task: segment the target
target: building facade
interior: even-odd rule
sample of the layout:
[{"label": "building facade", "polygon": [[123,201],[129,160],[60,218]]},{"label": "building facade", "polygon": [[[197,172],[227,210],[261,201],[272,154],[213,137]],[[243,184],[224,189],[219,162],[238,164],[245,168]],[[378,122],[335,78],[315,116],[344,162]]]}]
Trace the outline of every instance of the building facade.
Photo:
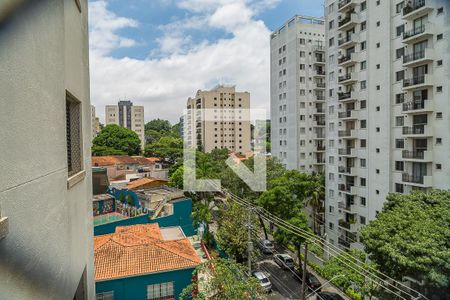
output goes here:
[{"label": "building facade", "polygon": [[[199,90],[194,98],[189,98],[187,102],[187,113],[184,117],[183,132],[184,140],[188,147],[193,147],[205,152],[209,152],[215,149],[227,149],[233,152],[244,154],[251,151],[250,100],[250,94],[247,92],[236,92],[235,86],[228,86],[220,85],[209,91],[203,91]],[[230,121],[224,121],[227,117],[231,117]],[[231,113],[228,109],[232,109]]]},{"label": "building facade", "polygon": [[271,34],[271,137],[272,155],[277,158],[288,168],[310,173],[323,173],[325,165],[325,52],[324,44],[325,32],[323,19],[299,16],[295,16],[289,20],[280,28]]},{"label": "building facade", "polygon": [[96,117],[95,106],[91,105],[91,115],[92,133],[92,140],[95,138],[100,131],[100,124],[99,119],[100,118]]},{"label": "building facade", "polygon": [[450,5],[448,1],[438,0],[392,1],[326,0],[327,78],[327,135],[328,139],[327,152],[328,159],[326,181],[326,225],[327,237],[332,243],[345,248],[360,247],[358,230],[374,218],[381,211],[388,192],[409,193],[415,190],[446,189],[450,187],[450,166],[448,162],[450,150],[449,85],[449,19]]},{"label": "building facade", "polygon": [[144,110],[144,106],[134,106],[131,101],[119,101],[117,105],[107,105],[105,108],[105,124],[115,124],[129,129],[135,132],[139,137],[141,141],[141,148],[144,149],[145,143],[145,129]]},{"label": "building facade", "polygon": [[87,0],[44,1],[9,1],[9,14],[2,14],[0,37],[0,94],[2,127],[0,131],[0,164],[7,172],[0,173],[0,215],[9,219],[8,234],[0,240],[0,299],[94,299],[92,200],[91,157],[91,111],[89,85],[88,22],[88,7]]}]

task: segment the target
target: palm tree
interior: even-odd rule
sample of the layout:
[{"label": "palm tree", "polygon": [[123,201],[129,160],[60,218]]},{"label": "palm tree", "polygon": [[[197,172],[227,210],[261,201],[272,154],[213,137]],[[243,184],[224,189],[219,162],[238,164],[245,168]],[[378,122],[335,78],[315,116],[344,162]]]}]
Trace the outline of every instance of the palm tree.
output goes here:
[{"label": "palm tree", "polygon": [[196,227],[201,224],[205,224],[205,234],[209,233],[209,223],[211,223],[213,217],[208,202],[197,202],[194,207],[194,212],[193,210],[192,217],[194,222],[194,226],[196,226]]},{"label": "palm tree", "polygon": [[308,189],[306,201],[306,205],[308,205],[312,208],[313,212],[313,232],[317,233],[316,227],[317,223],[317,216],[321,208],[322,208],[325,195],[324,178],[322,175],[318,175],[313,178]]}]

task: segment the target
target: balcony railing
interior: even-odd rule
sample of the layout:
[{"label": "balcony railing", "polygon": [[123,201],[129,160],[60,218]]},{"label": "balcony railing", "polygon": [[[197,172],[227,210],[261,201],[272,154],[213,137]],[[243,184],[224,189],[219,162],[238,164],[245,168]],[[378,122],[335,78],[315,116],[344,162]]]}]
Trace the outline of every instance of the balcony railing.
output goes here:
[{"label": "balcony railing", "polygon": [[316,70],[316,75],[323,76],[325,76],[325,71],[323,70]]},{"label": "balcony railing", "polygon": [[402,158],[405,159],[424,159],[425,155],[425,150],[415,151],[411,151],[405,150],[403,151],[402,152]]},{"label": "balcony railing", "polygon": [[324,147],[326,146],[320,145],[317,146],[317,151],[325,151],[326,148]]},{"label": "balcony railing", "polygon": [[346,17],[338,22],[338,27],[341,27],[345,25],[351,21],[351,16],[352,14],[350,13],[346,15]]},{"label": "balcony railing", "polygon": [[351,190],[352,185],[346,184],[339,184],[338,189],[340,190],[338,191],[350,192]]},{"label": "balcony railing", "polygon": [[351,73],[347,73],[347,74],[340,76],[339,75],[338,82],[340,82],[345,81],[351,79]]},{"label": "balcony railing", "polygon": [[338,63],[341,64],[350,60],[351,60],[351,54],[346,55],[342,56],[338,59]]},{"label": "balcony railing", "polygon": [[403,9],[403,16],[404,16],[412,12],[425,6],[425,0],[417,0],[412,4],[407,4]]},{"label": "balcony railing", "polygon": [[425,75],[420,75],[422,76],[417,76],[412,78],[406,79],[403,80],[403,87],[407,87],[425,83]]},{"label": "balcony railing", "polygon": [[352,148],[340,148],[342,149],[338,149],[338,154],[341,155],[350,155],[351,153]]},{"label": "balcony railing", "polygon": [[423,33],[425,32],[425,24],[424,24],[420,26],[412,29],[413,30],[405,31],[403,34],[403,39],[407,39]]},{"label": "balcony railing", "polygon": [[350,36],[346,36],[346,37],[339,40],[338,41],[338,46],[342,46],[341,45],[351,41],[352,39],[352,35],[348,35]]},{"label": "balcony railing", "polygon": [[325,63],[325,58],[316,56],[315,58],[315,62],[318,63]]},{"label": "balcony railing", "polygon": [[416,135],[424,134],[425,132],[425,125],[423,124],[419,125],[415,125],[411,127],[406,127],[408,126],[403,127],[403,134],[406,135]]},{"label": "balcony railing", "polygon": [[350,0],[343,0],[339,1],[338,5],[338,9],[340,9],[352,1]]},{"label": "balcony railing", "polygon": [[354,221],[350,221],[342,220],[343,219],[339,220],[339,226],[343,227],[347,229],[351,229],[351,225],[355,223]]},{"label": "balcony railing", "polygon": [[349,167],[339,166],[338,168],[338,172],[341,173],[351,173],[351,167]]},{"label": "balcony railing", "polygon": [[338,94],[338,98],[339,100],[343,100],[351,98],[351,92],[341,92],[339,93]]},{"label": "balcony railing", "polygon": [[322,45],[317,45],[313,47],[313,51],[325,51],[325,47]]},{"label": "balcony railing", "polygon": [[352,133],[351,130],[340,130],[342,131],[338,131],[338,136],[341,137],[350,137]]},{"label": "balcony railing", "polygon": [[339,112],[338,114],[338,118],[347,118],[351,117],[352,110],[348,110],[344,112]]},{"label": "balcony railing", "polygon": [[316,98],[317,101],[324,101],[325,100],[325,96],[323,95],[317,95]]},{"label": "balcony railing", "polygon": [[418,60],[425,58],[425,49],[418,51],[416,51],[413,53],[403,56],[403,62],[404,64]]},{"label": "balcony railing", "polygon": [[324,108],[316,107],[316,113],[325,113],[325,112]]},{"label": "balcony railing", "polygon": [[425,108],[425,103],[426,99],[417,99],[412,101],[404,103],[403,102],[402,109],[403,111],[407,111],[420,110]]},{"label": "balcony railing", "polygon": [[402,176],[402,181],[405,182],[420,184],[423,184],[424,182],[424,176],[426,175],[414,175],[407,173],[403,173]]},{"label": "balcony railing", "polygon": [[325,138],[325,134],[323,133],[317,133],[316,136],[317,138],[321,139]]},{"label": "balcony railing", "polygon": [[317,88],[325,88],[326,86],[326,84],[321,82],[317,82],[316,85]]}]

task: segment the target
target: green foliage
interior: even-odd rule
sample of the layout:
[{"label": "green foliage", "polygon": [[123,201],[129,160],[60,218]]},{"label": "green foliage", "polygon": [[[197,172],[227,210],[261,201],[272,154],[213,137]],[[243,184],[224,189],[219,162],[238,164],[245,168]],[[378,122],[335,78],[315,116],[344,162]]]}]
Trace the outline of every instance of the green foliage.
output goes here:
[{"label": "green foliage", "polygon": [[102,149],[97,147],[106,147],[104,149],[112,149],[125,153],[129,155],[139,155],[141,151],[141,143],[138,135],[134,132],[126,128],[113,124],[104,127],[95,138],[93,141],[93,150],[97,151]]},{"label": "green foliage", "polygon": [[124,193],[120,193],[119,196],[119,201],[122,203],[126,202],[124,201],[125,197],[124,198]]},{"label": "green foliage", "polygon": [[170,162],[170,163],[174,163],[182,158],[183,154],[183,141],[179,138],[168,136],[164,136],[154,143],[145,146],[144,155],[147,157],[158,157],[163,158]]},{"label": "green foliage", "polygon": [[208,202],[204,203],[200,202],[197,202],[194,206],[192,215],[193,221],[194,226],[197,227],[201,224],[204,223],[206,226],[206,233],[209,232],[209,225],[212,221],[212,215]]},{"label": "green foliage", "polygon": [[192,283],[182,291],[179,298],[180,300],[189,299],[198,300],[215,299],[219,300],[238,299],[267,299],[267,295],[260,285],[256,278],[247,276],[245,267],[230,260],[220,259],[216,259],[214,260],[206,261],[196,268],[195,274],[208,274],[208,281],[201,281],[201,286],[198,285],[198,280]]},{"label": "green foliage", "polygon": [[150,130],[151,130],[162,133],[170,132],[172,128],[172,126],[168,120],[163,120],[158,118],[150,121],[145,124],[145,131]]},{"label": "green foliage", "polygon": [[362,240],[372,260],[378,264],[383,271],[397,280],[401,280],[403,276],[409,276],[419,281],[423,280],[427,289],[449,287],[450,280],[450,191],[435,190],[428,193],[415,192],[410,195],[392,194],[388,196],[382,212],[378,215],[376,219],[362,229]]},{"label": "green foliage", "polygon": [[127,155],[127,153],[121,150],[118,150],[110,147],[102,146],[97,146],[93,145],[91,150],[92,152],[92,156],[101,156],[120,155]]},{"label": "green foliage", "polygon": [[127,201],[128,205],[133,206],[134,205],[132,196],[130,195],[127,196]]},{"label": "green foliage", "polygon": [[259,197],[258,201],[259,205],[272,213],[277,216],[284,219],[289,219],[299,214],[303,204],[301,200],[297,199],[297,195],[290,189],[288,185],[284,181],[282,185],[280,181],[280,185],[275,186],[270,189],[266,191]]},{"label": "green foliage", "polygon": [[170,175],[168,183],[169,185],[170,186],[181,189],[183,189],[183,179],[184,167],[182,166],[180,166]]}]

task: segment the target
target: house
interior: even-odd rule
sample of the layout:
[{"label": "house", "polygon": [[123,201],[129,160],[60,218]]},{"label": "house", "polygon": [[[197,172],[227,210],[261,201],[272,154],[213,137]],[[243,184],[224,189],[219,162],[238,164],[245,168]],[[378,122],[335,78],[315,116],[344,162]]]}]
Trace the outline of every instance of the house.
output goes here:
[{"label": "house", "polygon": [[144,177],[127,183],[126,188],[130,189],[131,190],[136,190],[152,188],[160,186],[167,184],[167,182],[169,181],[160,179],[148,177]]},{"label": "house", "polygon": [[140,300],[155,299],[177,299],[182,290],[191,283],[194,269],[201,263],[201,244],[185,237],[180,227],[160,228],[158,223],[140,225],[117,227],[114,233],[94,237],[94,250],[95,280],[97,299],[113,299],[117,300],[126,299]]},{"label": "house", "polygon": [[131,156],[122,155],[120,156],[96,156],[92,157],[92,166],[97,167],[106,168],[109,181],[127,180],[127,175],[135,174],[134,178],[152,177],[166,180],[168,177],[168,170],[164,168],[160,159],[153,157]]}]

